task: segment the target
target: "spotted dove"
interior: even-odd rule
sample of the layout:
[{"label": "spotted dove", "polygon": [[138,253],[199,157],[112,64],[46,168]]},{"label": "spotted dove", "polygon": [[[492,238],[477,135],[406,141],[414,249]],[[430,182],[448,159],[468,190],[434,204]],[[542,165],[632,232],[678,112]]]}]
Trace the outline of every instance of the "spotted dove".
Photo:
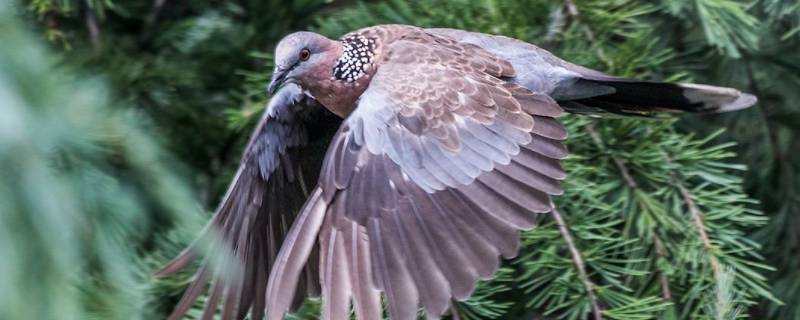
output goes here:
[{"label": "spotted dove", "polygon": [[[560,182],[566,175],[559,161],[568,155],[563,143],[568,134],[556,119],[563,112],[648,116],[663,112],[723,112],[750,107],[757,98],[734,89],[706,85],[671,83],[623,79],[569,63],[536,46],[507,37],[449,29],[427,29],[403,25],[382,25],[356,30],[335,41],[309,31],[287,35],[277,46],[270,92],[274,94],[245,151],[237,173],[202,238],[219,233],[222,244],[232,250],[234,272],[215,271],[206,259],[170,318],[181,318],[212,281],[202,319],[209,319],[221,303],[223,319],[260,319],[279,320],[309,295],[321,295],[323,319],[349,319],[351,307],[359,320],[381,319],[384,298],[391,319],[415,319],[420,306],[430,318],[440,318],[454,300],[468,299],[478,280],[493,277],[501,257],[515,257],[519,247],[518,231],[532,229],[541,215],[553,210],[551,196],[561,194]],[[167,276],[187,267],[201,252],[193,244],[157,274]]]}]

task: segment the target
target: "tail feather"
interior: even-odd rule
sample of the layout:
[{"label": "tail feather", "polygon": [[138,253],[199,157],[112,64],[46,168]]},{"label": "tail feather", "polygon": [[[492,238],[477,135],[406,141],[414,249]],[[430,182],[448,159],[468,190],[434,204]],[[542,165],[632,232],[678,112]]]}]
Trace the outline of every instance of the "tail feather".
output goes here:
[{"label": "tail feather", "polygon": [[665,112],[716,113],[733,111],[743,109],[753,105],[758,101],[755,96],[730,88],[699,84],[628,80],[610,77],[584,77],[567,86],[558,89],[555,95],[560,104],[569,112],[578,113],[609,113],[625,115],[650,116]]},{"label": "tail feather", "polygon": [[711,108],[711,112],[726,112],[739,110],[747,108],[757,103],[757,97],[751,94],[741,92],[733,88],[719,87],[708,85],[686,83],[678,85],[684,90],[683,95],[692,101],[701,101],[703,105]]}]

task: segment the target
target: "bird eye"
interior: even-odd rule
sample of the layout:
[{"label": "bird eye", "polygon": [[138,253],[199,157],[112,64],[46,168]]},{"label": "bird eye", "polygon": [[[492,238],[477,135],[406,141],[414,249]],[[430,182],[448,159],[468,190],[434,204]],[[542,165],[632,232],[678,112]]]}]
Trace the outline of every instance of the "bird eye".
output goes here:
[{"label": "bird eye", "polygon": [[310,55],[311,54],[309,50],[304,48],[304,49],[301,50],[299,54],[299,58],[301,61],[305,61],[309,59]]}]

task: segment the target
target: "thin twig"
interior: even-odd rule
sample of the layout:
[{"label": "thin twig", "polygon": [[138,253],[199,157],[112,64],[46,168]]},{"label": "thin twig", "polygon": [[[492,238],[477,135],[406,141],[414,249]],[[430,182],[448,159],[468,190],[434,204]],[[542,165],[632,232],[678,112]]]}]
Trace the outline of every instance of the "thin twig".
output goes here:
[{"label": "thin twig", "polygon": [[[629,169],[628,169],[623,160],[611,154],[612,161],[613,160],[628,186],[635,189],[638,185],[632,176]],[[603,150],[605,148],[601,138],[595,128],[593,123],[590,123],[585,126],[587,131],[596,145]]]},{"label": "thin twig", "polygon": [[[562,9],[567,17],[565,25],[564,23],[564,28],[568,27],[574,22],[578,22],[580,13],[577,6],[573,0],[564,0]],[[594,33],[588,25],[582,25],[582,30],[590,42],[590,43],[595,44],[597,43],[596,37]],[[609,66],[613,64],[607,57],[602,47],[597,46],[595,49],[597,54],[601,61],[605,62]]]},{"label": "thin twig", "polygon": [[[564,0],[564,7],[568,18],[567,22],[567,26],[573,22],[578,22],[579,18],[579,11],[577,6],[573,0]],[[588,25],[582,24],[582,30],[590,42],[593,44],[597,43],[596,37],[594,33]],[[596,52],[599,58],[604,62],[611,65],[610,61],[607,57],[602,47],[596,47]]]},{"label": "thin twig", "polygon": [[593,283],[590,279],[586,271],[584,261],[570,233],[565,221],[559,211],[554,207],[551,213],[556,221],[559,228],[559,231],[567,244],[571,253],[573,262],[575,264],[584,287],[590,300],[595,320],[602,320],[602,310],[595,295],[594,290],[595,285]]},{"label": "thin twig", "polygon": [[[693,222],[703,245],[703,249],[709,257],[709,261],[711,265],[714,279],[718,285],[720,282],[722,270],[719,260],[713,251],[714,247],[705,229],[705,225],[703,219],[703,214],[697,205],[692,194],[686,188],[679,176],[676,172],[672,172],[672,178],[679,190],[682,198],[684,202],[687,206]],[[661,150],[664,157],[667,163],[672,164],[673,162],[670,156],[665,151]]]},{"label": "thin twig", "polygon": [[[632,189],[637,189],[638,185],[630,172],[631,172],[623,160],[613,155],[609,155],[615,163],[620,173],[628,186]],[[658,272],[659,281],[661,285],[662,297],[664,301],[670,301],[672,297],[668,276],[663,272]],[[599,134],[596,130],[593,122],[586,125],[587,131],[598,148],[605,149],[605,147]],[[653,239],[657,258],[661,258],[666,257],[666,252],[660,240],[657,235],[653,233]]]},{"label": "thin twig", "polygon": [[568,16],[572,18],[573,19],[577,19],[577,18],[579,14],[577,7],[573,0],[565,0],[564,3],[564,8]]},{"label": "thin twig", "polygon": [[[669,302],[672,298],[672,294],[670,288],[669,280],[667,276],[664,272],[659,271],[658,273],[659,279],[661,284],[662,298],[665,302]],[[657,258],[663,258],[667,255],[664,247],[659,238],[654,234],[653,237]]]},{"label": "thin twig", "polygon": [[166,0],[154,0],[153,5],[151,11],[151,13],[154,17],[158,15],[159,14],[161,9],[166,2]]},{"label": "thin twig", "polygon": [[713,248],[710,239],[706,233],[701,211],[694,201],[693,197],[680,181],[676,181],[682,196],[688,207],[694,223],[703,244],[704,250],[709,257],[709,261],[711,265],[716,289],[716,300],[718,304],[722,304],[725,299],[722,296],[723,292],[722,285],[723,278],[721,265],[717,257],[713,253]]},{"label": "thin twig", "polygon": [[86,27],[89,33],[91,45],[95,50],[99,49],[100,45],[100,32],[96,16],[92,8],[88,7],[85,10],[85,19]]},{"label": "thin twig", "polygon": [[163,7],[166,2],[166,0],[154,0],[149,14],[146,19],[146,24],[151,25],[155,23]]},{"label": "thin twig", "polygon": [[451,315],[453,320],[461,320],[461,318],[458,311],[458,301],[451,299],[450,302]]},{"label": "thin twig", "polygon": [[706,232],[702,216],[703,215],[699,208],[694,201],[693,197],[680,181],[676,181],[682,197],[688,208],[694,224],[697,229],[705,250],[709,256],[710,261],[715,280],[719,281],[721,273],[721,269],[719,261],[712,251],[713,250],[713,246]]}]

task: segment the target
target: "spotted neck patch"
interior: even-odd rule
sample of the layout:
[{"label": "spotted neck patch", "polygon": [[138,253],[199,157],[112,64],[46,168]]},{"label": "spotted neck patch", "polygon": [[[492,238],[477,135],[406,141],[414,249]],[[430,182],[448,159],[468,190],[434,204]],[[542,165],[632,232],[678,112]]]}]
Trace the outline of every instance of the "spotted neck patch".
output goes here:
[{"label": "spotted neck patch", "polygon": [[375,40],[361,35],[354,35],[342,39],[343,50],[342,54],[337,61],[333,69],[333,75],[334,79],[350,82],[354,82],[366,74],[366,72],[373,61],[375,46],[376,48]]}]

